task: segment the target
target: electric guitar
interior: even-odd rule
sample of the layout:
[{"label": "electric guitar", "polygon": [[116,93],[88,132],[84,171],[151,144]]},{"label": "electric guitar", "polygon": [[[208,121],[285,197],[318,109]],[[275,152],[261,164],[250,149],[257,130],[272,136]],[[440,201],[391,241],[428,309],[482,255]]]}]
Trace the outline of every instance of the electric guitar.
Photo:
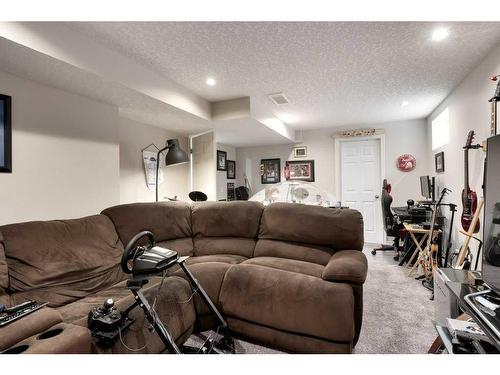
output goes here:
[{"label": "electric guitar", "polygon": [[440,205],[444,197],[450,190],[446,188],[442,189],[440,197],[438,201],[433,208],[433,212],[429,234],[426,247],[427,252],[424,258],[424,264],[423,264],[425,279],[428,283],[432,283],[433,279],[434,272],[438,265],[437,261],[438,245],[438,235],[435,231],[435,225],[437,217],[437,212]]},{"label": "electric guitar", "polygon": [[[464,147],[464,188],[462,192],[462,199],[463,211],[461,217],[461,223],[464,230],[468,231],[471,224],[474,213],[477,207],[477,196],[476,192],[470,189],[469,182],[469,170],[468,155],[469,149],[473,148],[477,148],[477,145],[471,145],[474,138],[474,132],[472,129],[468,134],[466,143]],[[480,228],[480,224],[478,220],[476,226],[474,229],[474,233],[478,232]]]},{"label": "electric guitar", "polygon": [[489,101],[490,103],[491,101],[491,115],[490,130],[491,136],[493,136],[497,134],[497,102],[500,101],[500,75],[495,75],[497,76],[493,76],[489,79],[497,83],[496,89],[494,95]]}]

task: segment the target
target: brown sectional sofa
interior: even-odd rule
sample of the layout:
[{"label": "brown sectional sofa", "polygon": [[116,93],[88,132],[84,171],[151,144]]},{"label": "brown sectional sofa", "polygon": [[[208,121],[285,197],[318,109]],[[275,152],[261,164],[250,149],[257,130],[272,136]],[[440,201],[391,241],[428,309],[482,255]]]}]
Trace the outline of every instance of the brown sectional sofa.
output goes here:
[{"label": "brown sectional sofa", "polygon": [[[120,309],[131,303],[132,295],[125,287],[126,277],[119,269],[119,260],[125,244],[139,231],[150,230],[155,234],[158,245],[176,250],[181,255],[189,255],[188,266],[226,318],[230,328],[234,333],[249,340],[290,352],[330,353],[349,353],[356,343],[360,333],[362,317],[362,285],[366,277],[367,263],[363,252],[363,221],[358,211],[333,209],[296,204],[276,203],[266,207],[256,202],[205,202],[191,205],[179,202],[127,204],[108,208],[99,215],[75,220],[25,223],[0,227],[0,298],[12,305],[29,298],[48,302],[59,313],[64,324],[86,326],[86,317],[90,308],[99,304],[107,297],[114,297]],[[189,285],[180,270],[172,269],[162,289],[157,310],[178,343],[183,343],[192,331],[209,329],[215,324],[207,308],[196,296],[191,304]],[[160,352],[163,348],[158,338],[152,336],[137,309],[136,322],[124,338],[128,346],[139,347],[149,343],[143,352]],[[155,279],[147,288],[146,295],[152,298],[159,281]],[[128,352],[118,342],[110,352]]]}]

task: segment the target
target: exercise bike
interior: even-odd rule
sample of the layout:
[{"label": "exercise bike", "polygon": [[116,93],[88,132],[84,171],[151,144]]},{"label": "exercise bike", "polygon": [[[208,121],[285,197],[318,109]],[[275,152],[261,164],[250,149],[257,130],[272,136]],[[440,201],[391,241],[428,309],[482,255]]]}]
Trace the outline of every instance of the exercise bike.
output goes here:
[{"label": "exercise bike", "polygon": [[[182,353],[217,354],[234,353],[234,340],[229,331],[227,323],[198,281],[186,266],[185,261],[190,257],[186,256],[180,257],[176,251],[156,246],[154,235],[149,231],[142,231],[133,237],[126,246],[121,261],[121,266],[124,273],[132,274],[132,279],[128,280],[127,287],[134,296],[135,302],[121,313],[114,309],[112,300],[105,301],[103,306],[92,310],[89,314],[89,328],[93,331],[93,336],[99,339],[104,343],[109,345],[113,339],[120,335],[122,331],[132,324],[133,320],[129,318],[129,313],[138,306],[142,309],[149,323],[166,347],[169,353],[182,354]],[[187,277],[194,294],[198,294],[216,318],[219,326],[214,330],[221,335],[222,339],[209,338],[198,348],[186,345],[179,347],[174,340],[154,309],[143,294],[142,287],[149,282],[149,278],[162,274],[166,278],[166,271],[177,264]],[[148,241],[148,245],[137,245],[146,237]],[[115,324],[106,324],[114,321]]]}]

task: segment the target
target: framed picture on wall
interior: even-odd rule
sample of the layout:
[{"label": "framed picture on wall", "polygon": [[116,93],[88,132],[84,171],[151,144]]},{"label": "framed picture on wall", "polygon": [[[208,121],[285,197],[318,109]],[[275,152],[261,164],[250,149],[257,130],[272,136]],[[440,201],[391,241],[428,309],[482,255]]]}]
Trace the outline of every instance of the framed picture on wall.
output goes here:
[{"label": "framed picture on wall", "polygon": [[445,171],[444,156],[444,152],[440,152],[440,153],[435,154],[435,169],[437,173],[442,173]]},{"label": "framed picture on wall", "polygon": [[286,164],[285,175],[287,180],[294,181],[300,181],[313,182],[315,181],[314,168],[314,160],[304,160],[302,161],[287,161]]},{"label": "framed picture on wall", "polygon": [[279,183],[281,180],[281,175],[280,158],[275,158],[273,159],[262,159],[260,168],[261,178],[261,184],[270,184]]},{"label": "framed picture on wall", "polygon": [[217,170],[220,171],[226,171],[227,169],[227,154],[225,151],[217,150]]},{"label": "framed picture on wall", "polygon": [[235,199],[235,184],[233,183],[227,183],[227,201],[234,201]]},{"label": "framed picture on wall", "polygon": [[6,95],[0,95],[0,173],[12,173],[12,135],[11,112],[11,97]]},{"label": "framed picture on wall", "polygon": [[235,165],[235,161],[231,160],[227,160],[227,179],[235,179],[235,171],[236,167]]}]

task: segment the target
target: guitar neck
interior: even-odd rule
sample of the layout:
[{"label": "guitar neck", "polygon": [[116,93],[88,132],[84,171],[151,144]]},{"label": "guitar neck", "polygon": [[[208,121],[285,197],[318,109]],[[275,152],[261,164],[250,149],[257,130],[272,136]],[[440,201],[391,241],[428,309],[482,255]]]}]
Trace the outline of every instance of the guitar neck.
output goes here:
[{"label": "guitar neck", "polygon": [[464,188],[466,192],[468,192],[470,188],[469,187],[469,177],[468,158],[468,149],[465,149],[464,152]]}]

